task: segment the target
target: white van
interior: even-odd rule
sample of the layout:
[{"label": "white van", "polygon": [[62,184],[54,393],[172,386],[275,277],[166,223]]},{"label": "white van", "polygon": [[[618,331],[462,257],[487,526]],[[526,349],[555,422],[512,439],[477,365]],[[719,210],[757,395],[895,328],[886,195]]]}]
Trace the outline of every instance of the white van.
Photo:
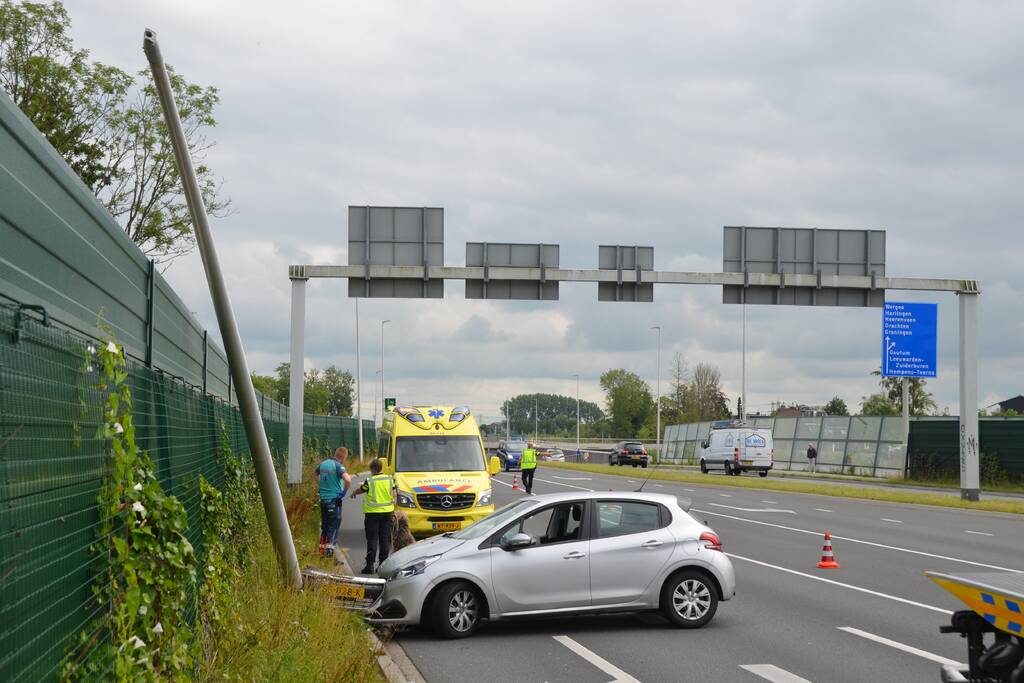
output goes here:
[{"label": "white van", "polygon": [[745,471],[757,471],[760,477],[766,477],[774,462],[774,447],[771,429],[742,427],[714,428],[710,433],[708,439],[701,444],[700,463],[701,470],[704,474],[711,470],[723,470],[726,474],[737,475]]}]

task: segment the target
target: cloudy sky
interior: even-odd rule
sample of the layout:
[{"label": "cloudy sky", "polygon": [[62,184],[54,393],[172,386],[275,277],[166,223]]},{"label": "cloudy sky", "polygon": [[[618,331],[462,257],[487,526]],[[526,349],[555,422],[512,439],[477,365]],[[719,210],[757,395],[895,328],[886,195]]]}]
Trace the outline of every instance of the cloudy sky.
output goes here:
[{"label": "cloudy sky", "polygon": [[[887,272],[892,275],[972,278],[981,281],[979,399],[983,405],[1024,392],[1023,189],[1024,5],[1012,2],[867,2],[461,3],[176,1],[69,2],[75,40],[97,59],[133,71],[147,66],[140,47],[143,27],[156,29],[167,61],[192,81],[221,89],[211,165],[222,178],[236,213],[213,225],[252,369],[267,373],[289,356],[289,263],[347,263],[347,205],[444,206],[447,265],[463,265],[467,240],[560,243],[562,267],[596,267],[597,244],[653,244],[657,269],[721,271],[723,224],[888,230]],[[740,307],[721,305],[721,290],[713,287],[660,287],[652,304],[596,303],[596,285],[563,285],[559,303],[465,301],[462,282],[448,282],[444,301],[366,300],[361,306],[365,417],[372,414],[382,319],[386,318],[386,392],[402,401],[468,403],[490,420],[506,395],[537,391],[573,394],[579,372],[582,398],[600,401],[599,374],[622,366],[656,382],[656,324],[663,327],[663,390],[672,353],[718,365],[733,406],[740,389]],[[822,403],[837,394],[852,405],[876,388],[868,373],[879,365],[880,310],[748,307],[748,390],[750,409],[768,410],[772,401]],[[355,368],[354,305],[343,282],[319,280],[308,284],[306,366]],[[929,383],[940,406],[957,407],[957,310],[955,296],[889,292],[889,300],[939,302],[939,378]],[[199,258],[195,255],[177,261],[165,274],[205,325],[216,330]]]}]

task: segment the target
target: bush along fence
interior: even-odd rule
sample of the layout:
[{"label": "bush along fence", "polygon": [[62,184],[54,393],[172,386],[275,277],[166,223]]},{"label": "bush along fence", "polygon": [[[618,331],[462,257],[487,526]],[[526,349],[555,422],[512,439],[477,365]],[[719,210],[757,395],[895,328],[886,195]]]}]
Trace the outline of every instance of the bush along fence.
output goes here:
[{"label": "bush along fence", "polygon": [[[239,411],[223,400],[145,364],[127,359],[118,341],[89,339],[44,323],[38,315],[0,305],[0,680],[9,681],[72,679],[144,680],[155,677],[185,678],[193,668],[198,629],[215,629],[223,609],[216,596],[241,561],[241,506],[258,503],[249,473],[251,462]],[[355,419],[306,415],[305,429],[308,445],[322,451],[342,444],[355,451],[358,439]],[[282,463],[287,440],[287,407],[262,398],[264,422],[275,458]],[[373,425],[364,420],[364,442],[373,445]]]},{"label": "bush along fence", "polygon": [[[958,418],[954,416],[911,418],[908,448],[904,449],[901,417],[842,416],[782,417],[750,417],[748,421],[752,427],[772,429],[775,448],[775,468],[801,470],[807,468],[806,450],[808,443],[813,443],[818,453],[817,471],[882,477],[907,476],[914,478],[959,480],[959,455]],[[982,476],[984,485],[1024,480],[1024,418],[980,418],[979,423]],[[669,425],[665,430],[662,448],[662,463],[699,464],[701,443],[708,437],[712,422]]]}]

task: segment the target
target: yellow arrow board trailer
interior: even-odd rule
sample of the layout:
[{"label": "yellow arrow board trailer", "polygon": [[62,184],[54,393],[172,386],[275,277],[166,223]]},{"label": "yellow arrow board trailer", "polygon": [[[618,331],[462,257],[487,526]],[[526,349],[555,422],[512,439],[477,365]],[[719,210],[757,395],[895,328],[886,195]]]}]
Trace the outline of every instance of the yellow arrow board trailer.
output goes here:
[{"label": "yellow arrow board trailer", "polygon": [[[941,627],[942,633],[957,633],[967,638],[969,655],[967,667],[944,666],[942,670],[942,680],[946,683],[975,682],[995,682],[1024,683],[1024,573],[1010,572],[986,572],[955,574],[927,571],[926,576],[965,603],[971,609],[955,612],[952,617],[950,626]],[[986,644],[986,634],[992,634],[992,640]]]}]

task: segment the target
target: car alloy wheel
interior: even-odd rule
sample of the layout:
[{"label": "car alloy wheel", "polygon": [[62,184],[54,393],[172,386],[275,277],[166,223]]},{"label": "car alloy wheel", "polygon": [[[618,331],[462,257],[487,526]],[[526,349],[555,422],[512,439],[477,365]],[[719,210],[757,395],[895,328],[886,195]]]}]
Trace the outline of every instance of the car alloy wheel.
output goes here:
[{"label": "car alloy wheel", "polygon": [[479,606],[475,595],[469,589],[460,589],[450,598],[448,606],[448,618],[452,629],[461,634],[471,631],[479,618]]},{"label": "car alloy wheel", "polygon": [[695,579],[688,579],[679,583],[674,590],[672,598],[675,611],[684,619],[688,621],[698,621],[710,610],[711,600],[711,593],[707,586],[702,582]]},{"label": "car alloy wheel", "polygon": [[675,573],[662,587],[660,604],[664,615],[672,625],[678,628],[700,628],[709,622],[715,615],[719,599],[716,589],[707,575],[701,571],[688,569]]}]

